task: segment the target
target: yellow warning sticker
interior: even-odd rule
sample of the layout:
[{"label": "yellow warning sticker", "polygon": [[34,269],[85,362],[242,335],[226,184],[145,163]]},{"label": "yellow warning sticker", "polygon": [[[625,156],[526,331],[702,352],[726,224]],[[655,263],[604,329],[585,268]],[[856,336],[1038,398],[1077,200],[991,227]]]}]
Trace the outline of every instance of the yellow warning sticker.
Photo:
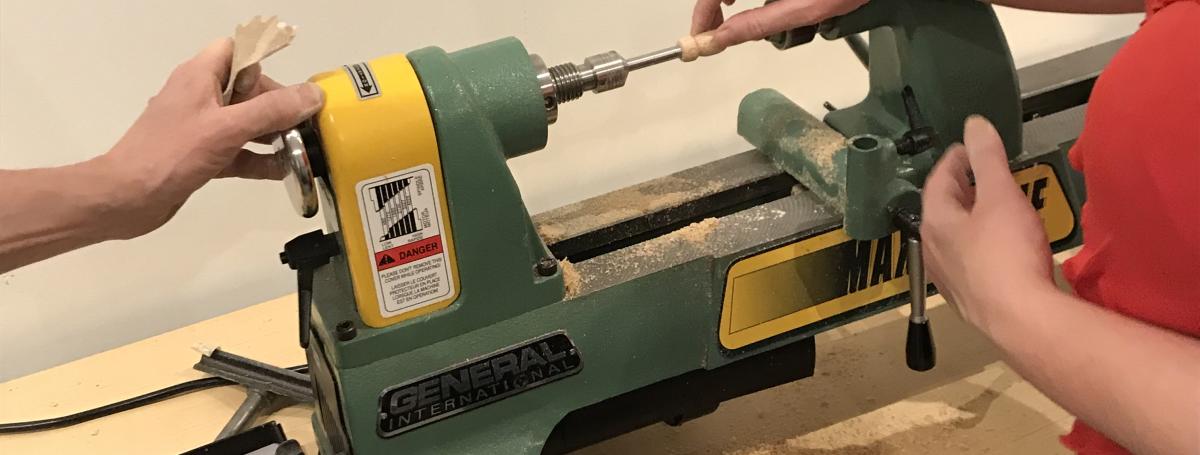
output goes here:
[{"label": "yellow warning sticker", "polygon": [[[732,265],[727,276],[720,323],[720,341],[725,348],[736,349],[792,330],[799,329],[864,306],[908,292],[905,244],[897,233],[885,238],[868,241],[852,240],[841,228],[811,237],[739,260]],[[1051,243],[1068,238],[1075,231],[1075,215],[1052,166],[1044,163],[1014,172],[1014,177],[1041,217]]]},{"label": "yellow warning sticker", "polygon": [[325,93],[325,106],[316,118],[329,171],[330,190],[336,203],[324,207],[337,207],[337,223],[341,231],[358,313],[366,325],[373,327],[385,327],[451,306],[460,292],[453,235],[438,143],[427,99],[417,74],[404,54],[396,54],[350,65],[312,77]]}]

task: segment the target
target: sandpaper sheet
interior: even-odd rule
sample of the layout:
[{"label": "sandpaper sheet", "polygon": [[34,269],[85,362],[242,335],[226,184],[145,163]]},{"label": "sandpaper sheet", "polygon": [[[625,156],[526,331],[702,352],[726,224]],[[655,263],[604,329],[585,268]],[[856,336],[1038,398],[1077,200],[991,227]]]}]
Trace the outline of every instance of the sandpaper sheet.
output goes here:
[{"label": "sandpaper sheet", "polygon": [[234,47],[229,80],[222,95],[223,103],[228,104],[232,96],[239,77],[243,75],[243,70],[252,66],[290,44],[295,35],[296,27],[280,21],[274,16],[265,19],[260,16],[256,16],[247,22],[236,27],[233,38],[234,42]]}]

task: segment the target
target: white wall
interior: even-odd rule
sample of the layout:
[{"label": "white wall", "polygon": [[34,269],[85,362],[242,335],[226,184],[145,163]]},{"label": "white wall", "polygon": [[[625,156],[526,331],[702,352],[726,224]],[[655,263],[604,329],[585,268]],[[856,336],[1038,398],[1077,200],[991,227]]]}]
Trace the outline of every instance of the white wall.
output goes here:
[{"label": "white wall", "polygon": [[[514,34],[553,65],[611,49],[629,56],[669,45],[688,29],[691,1],[428,1],[362,0],[354,2],[208,0],[202,1],[121,0],[0,1],[0,168],[20,168],[66,164],[104,152],[123,132],[176,64],[253,14],[274,14],[301,27],[294,45],[267,61],[266,72],[287,83],[341,64],[435,44],[451,50]],[[19,376],[292,292],[294,275],[276,260],[282,242],[317,225],[293,215],[281,185],[273,182],[217,181],[196,194],[167,226],[143,238],[94,246],[0,276],[0,380]],[[536,212],[748,149],[735,132],[736,105],[744,94],[761,87],[776,87],[816,113],[824,100],[848,106],[864,93],[865,73],[841,43],[819,42],[781,54],[766,44],[750,44],[694,65],[668,64],[633,74],[626,88],[563,106],[547,150],[511,161],[531,211]],[[1133,31],[1139,17],[1080,17],[1001,11],[1019,67]],[[742,9],[758,2],[743,0]]]}]

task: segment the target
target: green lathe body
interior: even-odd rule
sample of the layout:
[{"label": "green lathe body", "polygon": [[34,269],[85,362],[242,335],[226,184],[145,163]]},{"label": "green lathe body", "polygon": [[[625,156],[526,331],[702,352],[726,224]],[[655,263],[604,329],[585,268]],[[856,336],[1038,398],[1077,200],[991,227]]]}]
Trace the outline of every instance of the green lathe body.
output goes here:
[{"label": "green lathe body", "polygon": [[[830,113],[823,124],[772,91],[755,92],[742,103],[738,130],[758,149],[627,190],[643,196],[696,191],[690,200],[583,227],[563,221],[612,211],[624,190],[531,218],[505,160],[543,148],[547,140],[546,108],[533,61],[520,42],[511,38],[451,53],[429,47],[408,55],[424,90],[436,133],[456,251],[461,293],[450,307],[382,328],[367,327],[358,316],[346,258],[339,253],[314,271],[312,337],[307,353],[318,399],[314,422],[322,454],[466,453],[530,454],[563,452],[656,422],[678,424],[714,410],[721,401],[812,375],[815,359],[814,334],[905,303],[908,289],[885,287],[903,273],[884,272],[872,263],[898,264],[900,252],[883,257],[891,222],[885,218],[888,205],[913,196],[940,150],[961,136],[961,122],[968,113],[985,113],[997,124],[1014,155],[1022,149],[1019,96],[1011,59],[991,8],[978,2],[929,1],[879,2],[824,29],[828,38],[871,29],[871,92],[861,105]],[[735,345],[722,335],[733,310],[730,270],[799,243],[838,236],[844,213],[845,226],[860,225],[863,230],[837,239],[818,254],[789,257],[779,262],[831,284],[792,301],[772,302],[780,319],[843,297],[872,294],[858,305]],[[848,152],[840,146],[835,172],[815,181],[803,147],[788,148],[780,139],[830,127],[870,151]],[[1066,166],[1061,146],[1030,150],[1013,161],[1014,169],[1041,164],[1056,181],[1069,218],[1080,205],[1079,183]],[[910,85],[937,139],[914,157],[898,157],[892,143],[910,128],[899,92]],[[566,298],[564,274],[554,256],[575,261],[584,281]],[[669,233],[709,217],[717,219],[712,230],[693,242]],[[1051,239],[1059,250],[1079,242],[1074,222],[1068,236]],[[849,202],[843,208],[829,205],[840,196]],[[797,180],[814,191],[792,191]],[[859,152],[871,160],[845,156]]]},{"label": "green lathe body", "polygon": [[[344,256],[337,256],[315,272],[313,304],[314,341],[308,353],[321,403],[314,419],[324,453],[384,454],[389,453],[541,453],[552,432],[570,412],[654,383],[701,369],[714,369],[799,340],[793,336],[735,353],[719,350],[714,318],[720,311],[721,273],[735,257],[705,258],[563,302],[562,271],[543,277],[534,269],[541,258],[551,257],[529,217],[505,160],[543,147],[546,140],[546,118],[527,52],[516,39],[508,39],[450,54],[432,47],[408,54],[426,90],[437,131],[457,249],[462,293],[450,309],[378,330],[358,325],[354,340],[338,341],[337,323],[357,320]],[[584,361],[577,374],[391,437],[382,437],[377,426],[383,390],[553,332],[567,333]],[[800,343],[800,354],[779,369],[793,379],[812,374],[811,340]],[[564,439],[562,447],[579,444]]]},{"label": "green lathe body", "polygon": [[[1019,84],[1004,34],[989,4],[954,0],[930,0],[922,1],[875,1],[850,15],[822,24],[821,35],[830,40],[870,31],[870,86],[868,96],[859,104],[827,113],[823,123],[773,90],[765,89],[746,96],[739,110],[738,132],[843,214],[845,228],[852,237],[862,240],[881,238],[893,231],[892,211],[906,207],[919,213],[919,190],[937,158],[951,144],[962,140],[963,120],[971,115],[984,115],[998,128],[1011,160],[1021,151],[1022,127]],[[907,133],[919,126],[930,129],[929,139],[902,155],[898,147]],[[813,144],[831,136],[844,138],[841,149],[833,150]],[[905,89],[912,95],[906,103]]]}]

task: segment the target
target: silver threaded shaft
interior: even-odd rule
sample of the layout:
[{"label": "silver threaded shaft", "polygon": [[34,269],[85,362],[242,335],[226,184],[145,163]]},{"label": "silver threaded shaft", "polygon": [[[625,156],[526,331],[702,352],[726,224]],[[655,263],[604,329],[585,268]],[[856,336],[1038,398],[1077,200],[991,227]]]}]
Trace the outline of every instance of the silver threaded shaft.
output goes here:
[{"label": "silver threaded shaft", "polygon": [[577,66],[572,63],[566,63],[552,67],[548,69],[554,88],[558,103],[568,102],[579,98],[584,94],[584,81]]},{"label": "silver threaded shaft", "polygon": [[682,52],[681,47],[675,46],[646,54],[627,60],[615,51],[594,55],[586,58],[582,64],[566,63],[550,67],[537,55],[530,55],[545,104],[548,123],[552,124],[558,119],[558,105],[581,98],[586,91],[600,93],[619,88],[625,85],[628,74],[632,71],[681,58]]}]

